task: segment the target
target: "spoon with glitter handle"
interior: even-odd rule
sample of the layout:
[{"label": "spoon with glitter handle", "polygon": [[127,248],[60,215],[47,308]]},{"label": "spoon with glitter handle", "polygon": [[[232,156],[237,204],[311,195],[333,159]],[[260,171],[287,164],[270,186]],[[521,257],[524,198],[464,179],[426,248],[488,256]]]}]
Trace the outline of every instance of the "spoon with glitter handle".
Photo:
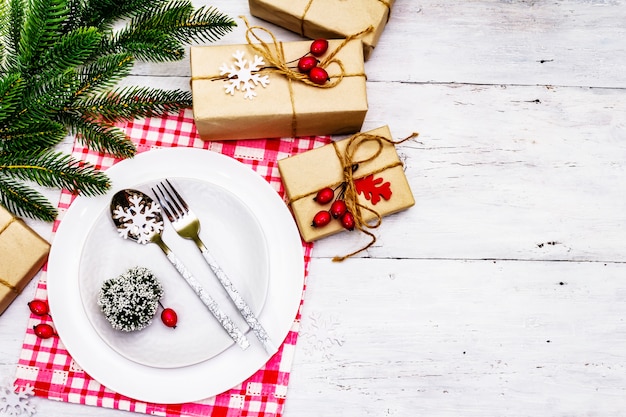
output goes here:
[{"label": "spoon with glitter handle", "polygon": [[243,350],[249,347],[249,341],[243,333],[221,309],[217,303],[193,276],[162,240],[163,224],[163,219],[160,206],[147,195],[137,190],[125,189],[117,192],[112,198],[110,208],[113,221],[121,237],[142,244],[154,243],[164,252],[168,259],[230,336]]}]

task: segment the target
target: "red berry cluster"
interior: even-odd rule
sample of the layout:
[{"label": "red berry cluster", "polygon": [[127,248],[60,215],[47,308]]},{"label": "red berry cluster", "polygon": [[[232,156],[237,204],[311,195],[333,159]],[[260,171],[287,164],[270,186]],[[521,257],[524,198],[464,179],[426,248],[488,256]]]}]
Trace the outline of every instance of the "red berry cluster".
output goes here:
[{"label": "red berry cluster", "polygon": [[310,46],[310,56],[308,53],[298,60],[298,70],[302,73],[308,74],[310,81],[319,85],[324,85],[330,79],[326,70],[318,66],[319,62],[317,58],[323,55],[328,50],[329,42],[325,39],[315,39]]},{"label": "red berry cluster", "polygon": [[316,202],[322,205],[331,204],[329,209],[319,211],[314,217],[311,225],[316,228],[326,226],[333,219],[339,219],[343,227],[348,230],[353,230],[355,227],[355,220],[354,216],[347,208],[343,195],[345,191],[345,187],[342,183],[339,187],[343,188],[335,199],[335,189],[328,187],[321,189],[314,198]]},{"label": "red berry cluster", "polygon": [[[39,299],[34,299],[28,303],[29,308],[32,313],[40,317],[49,315],[49,307],[47,301]],[[46,323],[41,323],[34,326],[33,329],[36,336],[42,339],[47,339],[57,335],[54,329],[50,324]]]}]

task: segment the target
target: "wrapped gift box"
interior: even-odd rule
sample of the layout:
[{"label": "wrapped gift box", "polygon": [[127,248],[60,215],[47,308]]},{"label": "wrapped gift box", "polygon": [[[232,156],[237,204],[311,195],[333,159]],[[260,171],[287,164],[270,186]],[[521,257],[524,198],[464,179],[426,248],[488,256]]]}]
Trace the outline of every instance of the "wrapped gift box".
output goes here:
[{"label": "wrapped gift box", "polygon": [[[319,210],[327,210],[331,204],[322,205],[313,199],[318,191],[326,187],[336,188],[344,182],[343,167],[337,153],[344,155],[350,138],[348,138],[304,153],[280,160],[278,164],[287,197],[303,240],[310,242],[345,230],[339,221],[333,219],[328,225],[321,227],[312,227],[312,219]],[[364,189],[358,195],[357,202],[383,216],[414,206],[415,201],[393,142],[381,142],[381,153],[374,159],[360,164],[354,172],[354,182],[363,181],[357,189]],[[362,141],[355,154],[354,160],[363,160],[376,153],[379,146],[377,141]],[[391,140],[391,134],[388,127],[386,126],[364,133],[373,136],[380,136]],[[362,211],[362,217],[366,222],[375,219],[376,215],[367,209]]]},{"label": "wrapped gift box", "polygon": [[[254,85],[255,97],[246,98],[244,91],[234,90],[232,96],[224,88],[232,85],[219,68],[235,66],[237,59],[233,56],[239,52],[249,63],[258,55],[250,44],[222,46],[207,46],[191,47],[191,62],[193,109],[196,127],[201,138],[207,140],[247,139],[340,134],[354,133],[360,130],[368,109],[363,56],[359,41],[355,39],[340,47],[342,40],[330,40],[329,52],[339,49],[335,58],[342,63],[344,76],[338,84],[330,89],[311,86],[299,81],[290,80],[284,75],[270,68],[259,72],[259,76],[267,76],[269,81],[266,86]],[[277,47],[282,48],[286,62],[295,61],[290,65],[297,66],[297,60],[309,51],[311,41],[280,43]],[[341,66],[329,63],[327,70],[332,81],[341,74]]]},{"label": "wrapped gift box", "polygon": [[46,262],[50,247],[49,243],[42,238],[22,221],[0,206],[0,314],[2,314],[11,303],[21,292],[28,283]]},{"label": "wrapped gift box", "polygon": [[250,14],[312,39],[319,38],[345,38],[366,29],[371,26],[372,30],[361,38],[364,51],[364,58],[367,60],[377,43],[387,22],[394,0],[253,0],[249,0]]}]

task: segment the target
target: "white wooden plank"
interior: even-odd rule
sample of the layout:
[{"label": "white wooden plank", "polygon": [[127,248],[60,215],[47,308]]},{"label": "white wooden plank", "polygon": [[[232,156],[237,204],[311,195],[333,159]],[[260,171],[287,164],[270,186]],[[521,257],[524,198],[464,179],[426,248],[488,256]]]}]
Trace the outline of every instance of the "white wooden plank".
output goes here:
[{"label": "white wooden plank", "polygon": [[372,65],[366,68],[371,80],[401,80],[417,82],[457,82],[487,84],[512,84],[622,87],[626,86],[626,75],[622,69],[626,61],[626,44],[622,41],[626,36],[626,3],[622,1],[462,1],[424,1],[398,0],[388,25],[393,29],[385,31],[372,59]]},{"label": "white wooden plank", "polygon": [[623,346],[626,335],[624,328],[625,305],[621,300],[625,292],[623,264],[539,262],[362,260],[339,264],[325,260],[314,260],[308,282],[299,339],[285,415],[292,417],[316,415],[337,416],[404,416],[413,415],[462,416],[620,415],[626,405]]},{"label": "white wooden plank", "polygon": [[[623,162],[626,158],[626,95],[623,90],[500,86],[421,85],[399,83],[368,83],[370,106],[365,129],[388,124],[396,138],[404,137],[414,130],[422,133],[417,142],[398,146],[417,204],[405,212],[386,218],[376,233],[379,239],[375,247],[368,251],[369,256],[377,257],[542,259],[589,260],[624,260],[623,241],[626,231],[624,223],[626,178]],[[318,256],[328,256],[349,252],[368,240],[346,233],[318,241]]]}]

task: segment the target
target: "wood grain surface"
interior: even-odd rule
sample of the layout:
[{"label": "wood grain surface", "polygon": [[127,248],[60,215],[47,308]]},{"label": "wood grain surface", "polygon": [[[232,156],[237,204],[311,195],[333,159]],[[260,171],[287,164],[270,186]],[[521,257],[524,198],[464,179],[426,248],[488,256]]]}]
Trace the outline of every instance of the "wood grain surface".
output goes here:
[{"label": "wood grain surface", "polygon": [[[419,131],[419,139],[398,146],[417,205],[384,219],[373,248],[340,264],[330,259],[359,247],[367,238],[348,232],[316,242],[285,410],[285,417],[448,416],[623,416],[626,409],[626,92],[626,1],[596,0],[567,1],[461,0],[437,1],[397,0],[389,24],[366,67],[370,109],[363,130],[388,125],[397,139]],[[13,378],[28,315],[26,303],[35,291],[33,282],[0,319],[0,374],[7,382]],[[125,83],[154,85],[164,88],[189,88],[189,69],[187,60],[172,64],[138,64]],[[40,416],[123,416],[131,413],[34,399]],[[215,0],[207,3],[234,17],[250,14],[246,0]],[[218,44],[242,43],[244,28],[242,24]],[[280,40],[297,40],[298,36],[250,17],[273,30]],[[45,237],[50,236],[50,225],[30,222]]]}]

